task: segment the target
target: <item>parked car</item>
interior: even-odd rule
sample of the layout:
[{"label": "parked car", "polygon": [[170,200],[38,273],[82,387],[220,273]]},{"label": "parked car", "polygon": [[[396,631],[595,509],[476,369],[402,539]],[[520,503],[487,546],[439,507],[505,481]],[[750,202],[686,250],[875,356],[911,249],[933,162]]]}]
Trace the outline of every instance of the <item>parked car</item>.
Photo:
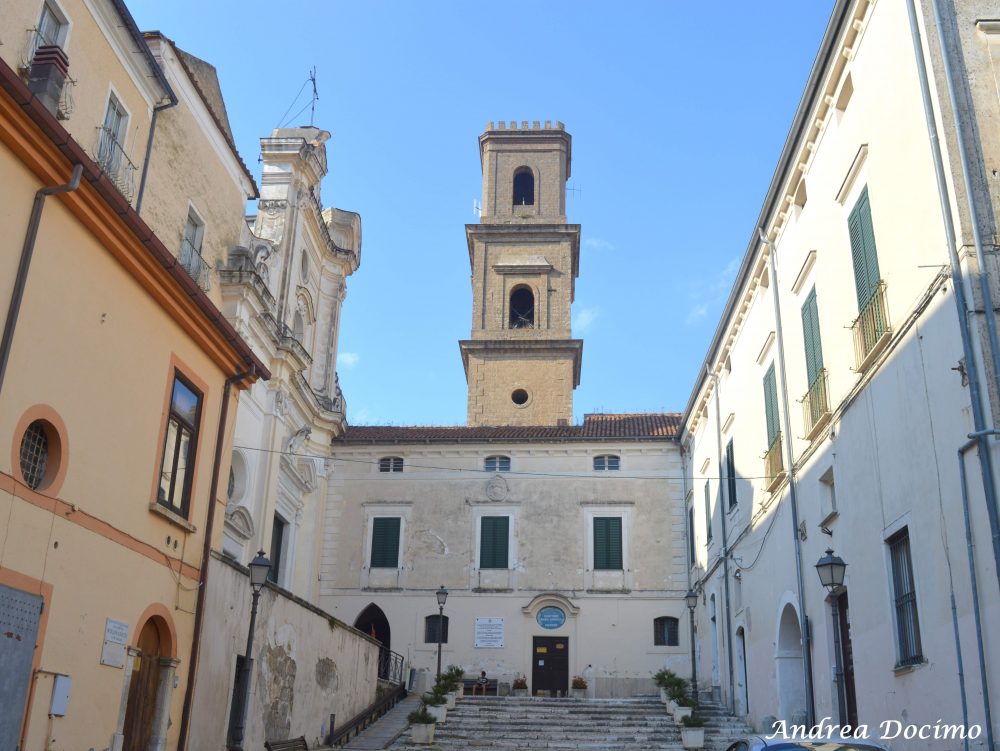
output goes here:
[{"label": "parked car", "polygon": [[887,751],[887,746],[875,742],[836,738],[815,740],[801,739],[790,739],[778,737],[750,736],[732,742],[725,751],[828,751],[834,748],[838,751]]}]

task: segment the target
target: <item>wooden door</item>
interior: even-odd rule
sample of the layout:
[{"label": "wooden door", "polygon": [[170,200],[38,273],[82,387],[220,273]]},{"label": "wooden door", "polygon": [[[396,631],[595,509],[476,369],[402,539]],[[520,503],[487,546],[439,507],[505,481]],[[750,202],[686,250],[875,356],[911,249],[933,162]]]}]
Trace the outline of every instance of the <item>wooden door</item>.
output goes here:
[{"label": "wooden door", "polygon": [[853,650],[850,627],[847,591],[838,594],[838,607],[839,629],[843,667],[843,676],[845,687],[847,721],[852,728],[857,726],[858,717],[853,658]]},{"label": "wooden door", "polygon": [[532,655],[532,675],[531,692],[536,695],[539,691],[547,691],[553,696],[566,695],[569,687],[568,652],[568,637],[534,637]]},{"label": "wooden door", "polygon": [[161,653],[159,633],[155,623],[147,622],[140,633],[138,643],[139,655],[135,658],[129,691],[124,728],[124,742],[123,751],[147,751],[152,734],[159,679],[159,664]]}]

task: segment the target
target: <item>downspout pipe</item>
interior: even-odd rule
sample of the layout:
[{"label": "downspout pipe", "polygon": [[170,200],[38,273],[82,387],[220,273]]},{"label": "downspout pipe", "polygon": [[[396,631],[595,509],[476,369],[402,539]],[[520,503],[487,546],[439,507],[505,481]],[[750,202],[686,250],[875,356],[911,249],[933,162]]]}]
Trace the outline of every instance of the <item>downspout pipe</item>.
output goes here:
[{"label": "downspout pipe", "polygon": [[722,558],[723,568],[725,611],[725,631],[727,655],[729,696],[728,697],[728,709],[735,714],[735,692],[733,666],[730,583],[729,578],[729,554],[726,517],[728,512],[727,505],[723,498],[722,485],[722,469],[723,457],[722,450],[721,407],[718,376],[714,373],[708,372],[714,383],[716,414],[716,429],[719,475],[719,500],[721,527]]},{"label": "downspout pipe", "polygon": [[799,535],[799,521],[795,461],[793,450],[786,371],[782,321],[779,299],[779,289],[776,265],[776,247],[766,234],[762,227],[758,227],[759,238],[769,249],[769,268],[771,281],[775,323],[778,370],[781,388],[783,416],[785,429],[784,433],[786,454],[788,458],[788,470],[790,505],[793,528],[793,541],[796,566],[797,596],[802,644],[804,683],[806,691],[808,724],[812,727],[815,723],[815,701],[811,652],[812,635],[806,609],[803,576],[801,542]]},{"label": "downspout pipe", "polygon": [[73,166],[72,176],[67,184],[45,186],[36,191],[22,250],[0,345],[0,394],[2,392],[5,375],[12,347],[14,335],[36,241],[45,199],[49,196],[75,191],[80,183],[83,167],[82,163]]},{"label": "downspout pipe", "polygon": [[[694,549],[694,530],[691,524],[692,514],[689,510],[688,505],[689,486],[688,463],[690,456],[690,448],[681,441],[679,445],[680,449],[682,469],[682,491],[684,499],[684,513],[687,548],[685,554],[688,559],[687,570],[687,591],[691,592],[695,587],[690,573],[695,562],[691,554]],[[696,636],[694,608],[689,608],[689,621],[692,685],[692,694],[696,700],[699,695],[697,676]],[[685,606],[687,605],[685,596]]]},{"label": "downspout pipe", "polygon": [[[920,88],[948,249],[954,298],[958,316],[963,353],[966,365],[976,440],[980,443],[978,454],[987,512],[992,538],[995,572],[1000,584],[1000,520],[998,516],[997,491],[989,444],[987,437],[985,411],[977,356],[970,331],[970,313],[966,297],[965,282],[957,247],[958,240],[951,209],[951,204],[933,106],[914,0],[907,0],[907,8]],[[977,260],[980,265],[980,279],[984,286],[984,303],[987,312],[986,319],[988,328],[995,322],[982,258],[979,253],[980,246],[977,239]],[[978,226],[965,161],[963,167],[970,204],[974,236],[978,238]],[[954,94],[949,76],[948,84],[954,108]],[[964,154],[961,136],[959,132],[960,155]],[[934,0],[936,19],[940,32],[940,21]],[[946,67],[948,57],[946,51],[943,57]]]},{"label": "downspout pipe", "polygon": [[[958,449],[958,457],[965,530],[976,636],[987,740],[987,749],[995,749],[989,689],[980,610],[978,585],[975,564],[974,544],[972,534],[964,455],[972,446],[977,446],[980,453],[984,450],[982,440],[985,434],[997,435],[997,430],[990,430],[969,434],[969,440]],[[961,651],[956,622],[955,624],[960,676],[960,684],[963,707],[963,723],[968,726],[967,710],[965,700],[965,688],[961,662]],[[952,595],[952,607],[954,611],[954,595]]]},{"label": "downspout pipe", "polygon": [[203,626],[213,531],[216,512],[216,500],[221,470],[222,456],[230,399],[230,393],[233,386],[257,374],[256,365],[248,362],[249,370],[226,378],[223,390],[213,464],[201,562],[192,642],[184,700],[178,738],[177,751],[185,751],[189,726]]},{"label": "downspout pipe", "polygon": [[159,112],[163,110],[178,105],[177,97],[171,92],[170,97],[168,101],[153,108],[140,182],[137,194],[135,209],[136,213],[141,215],[141,209],[148,173],[157,121]]}]

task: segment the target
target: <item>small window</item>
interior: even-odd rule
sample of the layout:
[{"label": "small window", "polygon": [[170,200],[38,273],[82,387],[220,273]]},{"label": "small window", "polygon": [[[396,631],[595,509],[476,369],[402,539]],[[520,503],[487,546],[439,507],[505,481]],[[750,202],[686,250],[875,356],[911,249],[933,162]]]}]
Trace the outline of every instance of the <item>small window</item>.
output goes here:
[{"label": "small window", "polygon": [[509,516],[485,516],[481,519],[480,536],[480,561],[479,568],[484,569],[509,569]]},{"label": "small window", "polygon": [[593,469],[596,471],[616,471],[620,470],[620,457],[617,455],[600,455],[593,458]]},{"label": "small window", "polygon": [[679,622],[677,618],[665,616],[656,618],[653,620],[654,630],[654,646],[679,646]]},{"label": "small window", "polygon": [[918,664],[923,661],[909,538],[907,527],[886,540],[889,547],[891,567],[897,637],[898,666]]},{"label": "small window", "polygon": [[513,206],[527,206],[534,205],[534,177],[530,168],[526,167],[520,167],[515,172],[513,180]]},{"label": "small window", "polygon": [[622,517],[597,517],[593,518],[594,570],[623,570],[622,535]]},{"label": "small window", "polygon": [[370,568],[398,568],[401,521],[401,517],[378,517],[373,519]]},{"label": "small window", "polygon": [[534,328],[534,297],[530,288],[522,286],[513,290],[510,297],[509,322],[509,328],[513,329],[520,328]]},{"label": "small window", "polygon": [[275,513],[273,522],[271,539],[270,556],[271,565],[266,578],[277,585],[281,583],[280,577],[282,565],[282,556],[285,551],[287,541],[288,523]]},{"label": "small window", "polygon": [[204,232],[204,223],[200,218],[193,208],[189,208],[188,214],[186,220],[183,238],[182,242],[186,248],[199,255],[201,251]]},{"label": "small window", "polygon": [[124,136],[127,128],[128,114],[123,105],[113,93],[109,97],[104,120],[99,137],[97,160],[102,169],[110,175],[115,178],[119,169],[127,159],[124,154]]},{"label": "small window", "polygon": [[484,462],[484,469],[488,472],[510,472],[511,462],[510,457],[501,455],[487,457]]},{"label": "small window", "polygon": [[529,393],[524,389],[515,389],[511,395],[512,402],[517,406],[524,406],[529,400]]},{"label": "small window", "polygon": [[193,468],[197,444],[197,431],[200,420],[201,394],[179,376],[175,374],[170,404],[157,498],[158,502],[182,516],[187,517],[193,475],[188,469]]},{"label": "small window", "polygon": [[403,472],[404,461],[402,457],[384,457],[379,460],[379,472]]},{"label": "small window", "polygon": [[42,420],[34,420],[29,425],[22,437],[20,447],[20,468],[22,477],[29,488],[37,491],[42,485],[48,471],[49,451],[49,442],[48,433]]},{"label": "small window", "polygon": [[54,3],[47,0],[43,4],[37,27],[37,32],[32,42],[32,46],[28,60],[33,60],[35,54],[40,46],[52,46],[63,47],[68,27],[65,17]]},{"label": "small window", "polygon": [[448,643],[448,633],[449,617],[438,614],[425,616],[425,629],[424,642],[430,644],[438,644],[439,625],[440,627],[440,643],[444,644]]}]

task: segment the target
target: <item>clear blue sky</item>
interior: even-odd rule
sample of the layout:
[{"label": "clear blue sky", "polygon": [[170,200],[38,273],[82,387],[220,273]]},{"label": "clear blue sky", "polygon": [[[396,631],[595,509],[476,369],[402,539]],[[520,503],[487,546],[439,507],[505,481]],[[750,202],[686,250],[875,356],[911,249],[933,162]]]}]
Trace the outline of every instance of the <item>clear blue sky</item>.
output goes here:
[{"label": "clear blue sky", "polygon": [[[476,221],[471,207],[482,191],[477,138],[490,120],[563,120],[574,139],[569,221],[582,224],[581,267],[574,310],[574,335],[585,340],[581,386],[575,391],[575,418],[592,411],[682,411],[747,243],[831,10],[833,0],[771,0],[767,2],[378,2],[231,2],[130,0],[139,27],[161,30],[183,48],[217,66],[238,148],[257,177],[258,139],[278,124],[314,65],[320,89],[315,124],[332,132],[328,147],[330,173],[323,184],[323,203],[361,213],[363,226],[362,265],[349,281],[340,337],[340,377],[351,423],[464,424],[467,390],[457,342],[471,333],[471,293],[464,223]],[[309,124],[307,109],[292,124]]]}]

